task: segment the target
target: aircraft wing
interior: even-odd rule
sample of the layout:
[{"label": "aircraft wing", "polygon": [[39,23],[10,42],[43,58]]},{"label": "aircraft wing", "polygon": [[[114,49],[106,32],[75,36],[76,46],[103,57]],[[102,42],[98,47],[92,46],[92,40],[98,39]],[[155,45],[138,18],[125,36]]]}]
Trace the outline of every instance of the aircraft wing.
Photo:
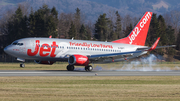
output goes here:
[{"label": "aircraft wing", "polygon": [[114,53],[106,54],[95,55],[91,55],[89,58],[103,57],[111,57],[121,55],[125,55],[135,53],[141,53],[142,51],[141,49],[140,51],[136,51],[128,52]]}]

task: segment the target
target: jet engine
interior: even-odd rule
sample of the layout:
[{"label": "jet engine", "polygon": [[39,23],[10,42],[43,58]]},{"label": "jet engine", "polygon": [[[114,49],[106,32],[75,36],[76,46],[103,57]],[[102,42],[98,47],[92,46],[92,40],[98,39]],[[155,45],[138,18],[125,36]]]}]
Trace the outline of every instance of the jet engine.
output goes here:
[{"label": "jet engine", "polygon": [[52,61],[44,61],[34,60],[35,63],[40,64],[52,65],[52,64],[56,62]]},{"label": "jet engine", "polygon": [[89,60],[87,56],[79,55],[71,55],[68,59],[68,63],[71,65],[76,65],[83,66],[87,66],[89,64]]}]

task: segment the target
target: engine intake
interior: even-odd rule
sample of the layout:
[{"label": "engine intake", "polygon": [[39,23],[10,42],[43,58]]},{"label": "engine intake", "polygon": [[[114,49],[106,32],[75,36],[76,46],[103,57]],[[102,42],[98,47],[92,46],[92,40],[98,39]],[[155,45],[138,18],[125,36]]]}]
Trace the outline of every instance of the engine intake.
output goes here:
[{"label": "engine intake", "polygon": [[71,55],[68,60],[68,63],[71,65],[76,65],[83,66],[87,66],[89,64],[89,60],[87,56],[79,55]]}]

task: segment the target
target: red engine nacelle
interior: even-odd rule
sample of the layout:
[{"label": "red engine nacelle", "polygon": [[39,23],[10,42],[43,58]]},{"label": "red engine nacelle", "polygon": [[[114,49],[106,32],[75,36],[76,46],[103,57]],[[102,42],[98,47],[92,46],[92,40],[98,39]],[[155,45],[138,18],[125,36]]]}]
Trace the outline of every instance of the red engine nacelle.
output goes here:
[{"label": "red engine nacelle", "polygon": [[89,64],[89,60],[87,56],[79,55],[71,55],[68,60],[68,63],[71,65],[76,65],[83,66],[87,66]]},{"label": "red engine nacelle", "polygon": [[41,61],[35,60],[34,59],[35,63],[40,64],[52,65],[52,64],[56,62],[52,61]]}]

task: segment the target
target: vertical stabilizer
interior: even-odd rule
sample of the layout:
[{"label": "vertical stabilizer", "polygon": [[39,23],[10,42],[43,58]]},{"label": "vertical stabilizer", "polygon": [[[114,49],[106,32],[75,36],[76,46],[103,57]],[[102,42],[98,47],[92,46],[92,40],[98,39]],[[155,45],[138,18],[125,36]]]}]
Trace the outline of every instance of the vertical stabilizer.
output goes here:
[{"label": "vertical stabilizer", "polygon": [[144,46],[145,44],[146,39],[150,23],[152,15],[152,12],[146,12],[144,15],[135,27],[127,37],[117,40],[111,42],[116,43],[122,43],[126,44],[139,45]]}]

